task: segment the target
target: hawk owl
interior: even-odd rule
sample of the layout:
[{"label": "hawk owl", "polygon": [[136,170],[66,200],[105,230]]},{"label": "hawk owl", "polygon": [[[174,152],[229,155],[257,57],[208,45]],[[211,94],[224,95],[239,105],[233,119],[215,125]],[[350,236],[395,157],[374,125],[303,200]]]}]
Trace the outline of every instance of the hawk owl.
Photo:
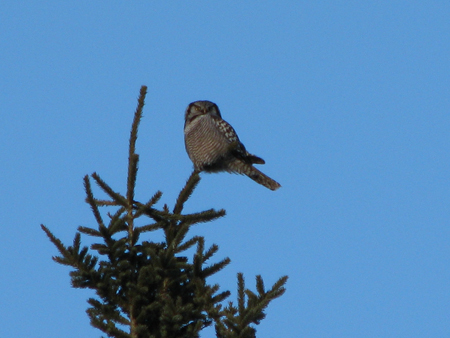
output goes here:
[{"label": "hawk owl", "polygon": [[222,119],[218,106],[214,103],[209,101],[197,101],[190,104],[187,108],[185,114],[184,136],[187,153],[194,165],[194,170],[207,172],[211,173],[224,171],[232,173],[236,173],[243,174],[260,184],[272,190],[278,189],[281,185],[254,167],[253,164],[263,164],[266,162],[261,158],[249,153],[241,142],[232,126]]}]

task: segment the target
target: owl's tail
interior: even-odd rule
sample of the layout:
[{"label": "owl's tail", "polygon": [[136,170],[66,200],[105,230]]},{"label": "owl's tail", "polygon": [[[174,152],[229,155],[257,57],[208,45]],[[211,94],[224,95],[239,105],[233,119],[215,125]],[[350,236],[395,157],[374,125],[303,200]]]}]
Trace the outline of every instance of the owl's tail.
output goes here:
[{"label": "owl's tail", "polygon": [[277,182],[263,173],[257,169],[253,167],[253,169],[249,175],[246,175],[258,183],[270,189],[271,190],[276,190],[282,186]]},{"label": "owl's tail", "polygon": [[251,165],[239,160],[235,160],[230,165],[231,171],[241,174],[243,174],[247,176],[256,182],[266,187],[271,190],[276,190],[282,186],[277,182],[266,175]]}]

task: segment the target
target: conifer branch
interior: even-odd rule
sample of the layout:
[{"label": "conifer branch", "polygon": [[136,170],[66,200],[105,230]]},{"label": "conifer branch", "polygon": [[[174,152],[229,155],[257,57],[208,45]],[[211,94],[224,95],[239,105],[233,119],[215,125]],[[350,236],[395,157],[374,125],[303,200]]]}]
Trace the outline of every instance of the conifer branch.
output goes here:
[{"label": "conifer branch", "polygon": [[184,225],[186,224],[190,225],[198,223],[210,222],[211,221],[224,216],[226,214],[225,210],[221,209],[217,211],[213,209],[210,209],[202,212],[190,214],[183,215],[170,213],[167,209],[162,211],[151,208],[146,208],[142,207],[139,207],[138,211],[142,211],[142,213],[152,218],[157,222],[160,222],[164,220],[172,222],[175,221],[180,221],[179,225]]},{"label": "conifer branch", "polygon": [[[122,205],[116,202],[117,201],[104,200],[94,198],[94,200],[97,206],[115,206]],[[87,199],[86,197],[86,201],[87,203]]]},{"label": "conifer branch", "polygon": [[177,253],[180,252],[184,251],[190,248],[194,245],[199,241],[201,237],[197,236],[194,236],[194,237],[182,244],[178,246],[177,250],[176,251]]},{"label": "conifer branch", "polygon": [[218,251],[219,247],[215,244],[213,244],[204,255],[203,258],[203,262],[206,262],[208,260]]},{"label": "conifer branch", "polygon": [[257,275],[256,278],[256,288],[259,294],[261,295],[265,294],[264,283],[262,277],[259,275]]},{"label": "conifer branch", "polygon": [[[56,246],[58,250],[61,254],[63,258],[69,256],[69,252],[68,251],[65,247],[60,240],[53,235],[48,228],[41,224],[42,229],[46,234],[52,243]],[[61,257],[53,256],[52,259],[61,264],[68,265],[70,265],[70,262],[60,258]]]},{"label": "conifer branch", "polygon": [[179,224],[192,224],[209,222],[219,218],[225,216],[226,212],[223,208],[217,211],[213,209],[210,209],[203,212],[193,214],[183,215],[183,219],[181,223]]},{"label": "conifer branch", "polygon": [[221,261],[203,269],[202,273],[202,277],[205,278],[206,278],[220,271],[221,270],[231,262],[231,260],[227,257]]},{"label": "conifer branch", "polygon": [[108,230],[111,235],[113,235],[118,232],[127,230],[127,226],[125,217],[123,215],[125,208],[121,207],[112,216],[110,215],[111,221],[110,219],[110,223],[108,226]]},{"label": "conifer branch", "polygon": [[103,225],[104,227],[104,224],[97,206],[94,199],[89,179],[88,175],[87,174],[84,178],[84,185],[87,197],[87,201],[91,207],[92,212],[93,212],[97,222],[99,226]]},{"label": "conifer branch", "polygon": [[238,337],[251,338],[255,337],[256,331],[252,324],[258,325],[265,316],[264,310],[272,300],[282,295],[285,291],[284,286],[287,280],[287,276],[283,276],[274,284],[270,290],[265,291],[263,281],[260,275],[256,276],[256,284],[258,295],[245,288],[244,278],[242,273],[238,273],[238,304],[236,308],[231,301],[223,311],[225,318],[223,321],[217,321],[215,326],[217,337],[222,338]]},{"label": "conifer branch", "polygon": [[147,91],[147,86],[141,86],[140,93],[138,100],[138,104],[135,112],[131,130],[130,134],[129,147],[129,155],[127,187],[127,199],[130,205],[132,204],[134,197],[134,190],[136,181],[138,166],[139,157],[135,152],[138,133],[138,127],[143,114],[143,108],[145,103],[145,99]]},{"label": "conifer branch", "polygon": [[179,247],[180,243],[182,242],[189,230],[190,226],[188,225],[181,225],[183,226],[179,226],[174,237],[173,242],[175,243],[173,243],[175,250]]},{"label": "conifer branch", "polygon": [[184,205],[184,204],[191,195],[198,184],[200,180],[200,177],[198,172],[194,170],[191,174],[187,181],[185,186],[184,187],[181,191],[176,202],[173,212],[175,214],[180,214],[183,209]]},{"label": "conifer branch", "polygon": [[165,223],[163,222],[159,222],[155,223],[143,226],[137,227],[134,229],[139,229],[140,233],[154,231],[163,228],[163,227]]},{"label": "conifer branch", "polygon": [[79,226],[77,230],[81,233],[83,233],[91,236],[98,237],[102,237],[102,235],[99,231],[88,227],[80,226]]},{"label": "conifer branch", "polygon": [[126,207],[128,206],[128,202],[127,201],[122,195],[113,191],[111,187],[102,180],[98,174],[94,172],[91,176],[96,182],[103,190],[106,193],[119,205]]},{"label": "conifer branch", "polygon": [[129,159],[129,166],[127,184],[127,200],[129,205],[132,205],[134,198],[134,193],[137,176],[139,158],[139,154],[130,154]]},{"label": "conifer branch", "polygon": [[244,278],[242,273],[238,273],[237,275],[238,281],[238,310],[240,314],[243,314],[245,311],[245,283]]},{"label": "conifer branch", "polygon": [[[213,302],[215,303],[219,303],[223,301],[230,296],[231,292],[229,291],[224,291],[217,295],[212,298]],[[219,287],[218,285],[215,285],[217,288],[214,288],[214,292],[216,292],[216,289],[220,288]]]},{"label": "conifer branch", "polygon": [[144,206],[151,207],[159,201],[162,195],[162,193],[161,191],[157,191],[152,197]]}]

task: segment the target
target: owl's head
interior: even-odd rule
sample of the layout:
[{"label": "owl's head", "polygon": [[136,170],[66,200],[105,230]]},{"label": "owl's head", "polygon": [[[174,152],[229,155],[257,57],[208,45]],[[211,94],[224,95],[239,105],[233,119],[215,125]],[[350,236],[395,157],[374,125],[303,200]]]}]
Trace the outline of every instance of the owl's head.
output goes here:
[{"label": "owl's head", "polygon": [[215,117],[221,118],[221,115],[218,106],[214,103],[210,101],[202,100],[204,101],[196,101],[189,104],[186,110],[185,115],[185,122],[190,122],[196,118],[203,115],[209,115]]}]

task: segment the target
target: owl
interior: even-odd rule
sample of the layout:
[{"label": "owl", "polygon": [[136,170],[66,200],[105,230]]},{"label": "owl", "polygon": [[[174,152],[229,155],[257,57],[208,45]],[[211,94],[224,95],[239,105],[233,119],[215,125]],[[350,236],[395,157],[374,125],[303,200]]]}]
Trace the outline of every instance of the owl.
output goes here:
[{"label": "owl", "polygon": [[281,185],[254,167],[253,164],[266,164],[263,159],[249,153],[241,142],[232,126],[222,119],[218,106],[214,103],[209,101],[197,101],[188,105],[185,114],[184,134],[185,140],[185,146],[189,157],[194,165],[194,170],[212,173],[226,171],[226,172],[243,174],[260,184],[272,190],[278,189]]}]

